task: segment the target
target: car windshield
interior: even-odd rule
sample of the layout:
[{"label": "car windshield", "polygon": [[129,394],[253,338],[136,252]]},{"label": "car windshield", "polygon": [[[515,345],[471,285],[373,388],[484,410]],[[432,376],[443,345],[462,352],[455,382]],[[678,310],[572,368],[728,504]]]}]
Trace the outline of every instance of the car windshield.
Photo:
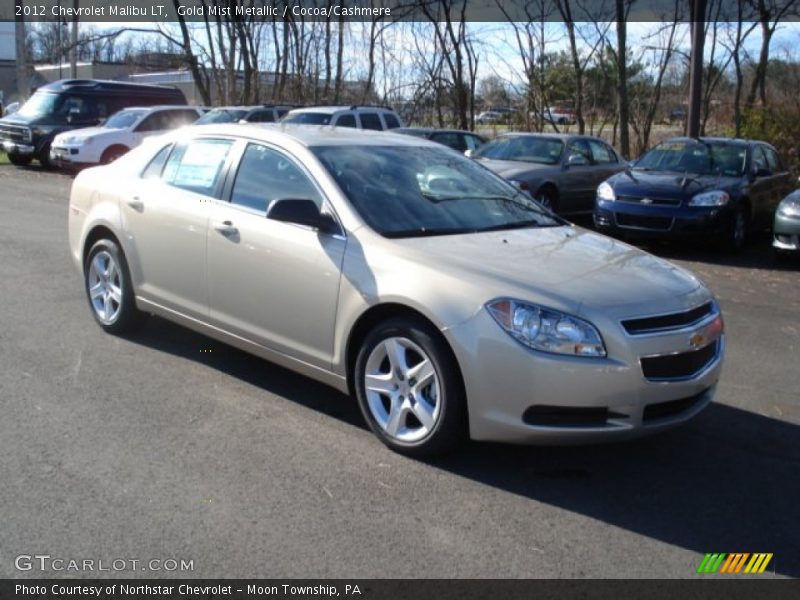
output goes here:
[{"label": "car windshield", "polygon": [[477,163],[443,148],[379,146],[338,146],[313,147],[313,151],[336,181],[355,209],[374,230],[387,237],[411,237],[469,233],[518,228],[560,226],[562,221],[543,209],[529,197]]},{"label": "car windshield", "polygon": [[282,121],[286,123],[303,124],[328,125],[331,122],[332,114],[309,112],[289,114]]},{"label": "car windshield", "polygon": [[137,110],[123,110],[112,115],[103,126],[106,128],[115,129],[125,129],[130,127],[139,120],[140,120],[145,113],[145,111]]},{"label": "car windshield", "polygon": [[248,110],[224,108],[215,108],[210,111],[197,120],[195,124],[199,125],[206,124],[219,124],[237,122],[246,116]]},{"label": "car windshield", "polygon": [[475,157],[491,159],[517,161],[553,165],[559,162],[565,145],[560,139],[532,136],[504,136],[496,139],[484,145],[472,155]]},{"label": "car windshield", "polygon": [[717,175],[735,177],[740,177],[745,173],[746,153],[746,147],[741,144],[733,144],[722,142],[691,141],[663,142],[648,152],[635,163],[634,170],[665,171],[706,175]]},{"label": "car windshield", "polygon": [[39,91],[35,93],[28,101],[24,103],[18,111],[18,115],[34,118],[48,115],[54,112],[60,96],[56,94]]}]

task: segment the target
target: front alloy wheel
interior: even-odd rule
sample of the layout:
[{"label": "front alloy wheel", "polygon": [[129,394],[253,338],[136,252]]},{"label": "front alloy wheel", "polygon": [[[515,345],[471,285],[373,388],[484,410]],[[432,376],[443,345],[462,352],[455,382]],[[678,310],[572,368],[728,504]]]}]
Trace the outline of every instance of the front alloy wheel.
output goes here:
[{"label": "front alloy wheel", "polygon": [[122,252],[113,240],[103,239],[95,243],[90,250],[85,266],[85,288],[93,316],[103,329],[110,333],[118,334],[130,330],[139,322],[140,314],[135,305],[135,301],[127,266]]},{"label": "front alloy wheel", "polygon": [[449,350],[437,334],[431,334],[428,327],[407,319],[395,319],[382,324],[367,336],[356,363],[356,391],[363,414],[374,433],[389,447],[404,454],[418,456],[444,452],[454,447],[463,438],[465,419],[463,386]]}]

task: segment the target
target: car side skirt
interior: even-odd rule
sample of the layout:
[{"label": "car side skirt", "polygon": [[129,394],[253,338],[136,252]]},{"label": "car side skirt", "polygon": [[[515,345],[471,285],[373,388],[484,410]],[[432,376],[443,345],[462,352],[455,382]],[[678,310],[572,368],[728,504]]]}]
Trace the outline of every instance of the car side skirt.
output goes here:
[{"label": "car side skirt", "polygon": [[136,296],[137,307],[142,311],[159,316],[241,350],[330,386],[345,394],[349,393],[346,378],[311,364],[296,359],[247,339],[165,307],[140,296]]}]

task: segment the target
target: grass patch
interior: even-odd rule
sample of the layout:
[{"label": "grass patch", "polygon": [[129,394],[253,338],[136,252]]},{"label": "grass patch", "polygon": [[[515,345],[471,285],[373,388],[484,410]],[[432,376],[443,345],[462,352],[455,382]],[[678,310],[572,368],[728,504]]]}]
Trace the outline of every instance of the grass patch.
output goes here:
[{"label": "grass patch", "polygon": [[10,164],[7,154],[4,152],[0,152],[0,165],[5,165]]}]

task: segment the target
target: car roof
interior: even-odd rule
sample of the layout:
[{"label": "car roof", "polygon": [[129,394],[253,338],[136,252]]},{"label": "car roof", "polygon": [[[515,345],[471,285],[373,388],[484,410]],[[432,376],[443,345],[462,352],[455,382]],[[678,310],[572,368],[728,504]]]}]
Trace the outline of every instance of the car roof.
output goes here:
[{"label": "car roof", "polygon": [[689,142],[698,141],[712,143],[725,143],[735,145],[747,145],[756,143],[770,145],[769,143],[760,140],[737,138],[731,138],[715,136],[703,136],[695,138],[686,136],[680,136],[665,140],[661,143],[668,142]]},{"label": "car roof", "polygon": [[292,114],[313,113],[332,113],[340,111],[357,111],[361,110],[378,111],[393,112],[391,108],[383,106],[355,105],[325,105],[323,106],[315,106],[296,108],[290,111]]},{"label": "car roof", "polygon": [[244,124],[211,124],[183,130],[184,135],[202,131],[202,135],[227,135],[242,138],[244,137],[269,142],[292,141],[307,147],[339,145],[350,145],[428,147],[442,148],[439,144],[417,137],[380,131],[322,125],[291,124],[283,123],[248,123]]},{"label": "car roof", "polygon": [[191,110],[198,111],[199,109],[198,107],[187,105],[154,105],[150,106],[133,106],[124,108],[119,110],[118,112],[133,110],[140,111],[147,111],[152,112],[158,110],[172,110],[176,109],[185,110]]},{"label": "car roof", "polygon": [[545,138],[563,141],[577,138],[592,139],[604,141],[593,136],[577,134],[556,133],[544,132],[508,132],[498,137],[532,137]]},{"label": "car roof", "polygon": [[479,134],[470,131],[457,129],[447,128],[423,127],[403,127],[391,130],[398,133],[409,132],[432,133],[436,132],[449,133],[457,133],[475,135],[481,137]]}]

